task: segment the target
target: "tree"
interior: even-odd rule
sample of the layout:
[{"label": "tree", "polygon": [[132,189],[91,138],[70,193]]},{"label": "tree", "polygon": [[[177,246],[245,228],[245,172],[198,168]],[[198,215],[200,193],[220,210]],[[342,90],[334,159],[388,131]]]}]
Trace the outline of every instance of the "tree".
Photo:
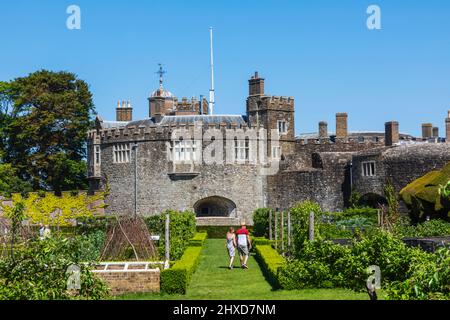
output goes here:
[{"label": "tree", "polygon": [[26,193],[32,191],[32,188],[30,184],[20,179],[17,175],[17,170],[10,165],[12,164],[0,164],[0,196],[4,196],[9,197],[13,193]]},{"label": "tree", "polygon": [[4,160],[17,168],[20,177],[30,182],[34,190],[43,189],[52,190],[58,193],[65,190],[86,188],[85,165],[86,150],[85,145],[87,132],[91,123],[92,117],[95,112],[91,94],[87,83],[79,79],[73,73],[41,70],[24,77],[16,79],[7,84],[0,87],[0,95],[13,102],[9,109],[8,124],[4,130],[6,137]]},{"label": "tree", "polygon": [[12,87],[9,83],[0,81],[0,163],[4,158],[6,150],[7,137],[5,130],[9,124],[11,120],[10,113],[12,109],[12,100],[15,94]]}]

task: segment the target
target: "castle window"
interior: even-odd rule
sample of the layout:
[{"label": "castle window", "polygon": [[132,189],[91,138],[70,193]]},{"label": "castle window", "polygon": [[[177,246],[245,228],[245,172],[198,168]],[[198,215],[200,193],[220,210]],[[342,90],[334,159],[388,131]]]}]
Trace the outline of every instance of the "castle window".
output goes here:
[{"label": "castle window", "polygon": [[178,162],[189,161],[196,161],[197,159],[197,142],[190,140],[182,140],[178,141],[175,141],[174,148],[174,161]]},{"label": "castle window", "polygon": [[247,137],[245,140],[241,140],[235,139],[235,160],[240,161],[244,161],[249,159],[249,141]]},{"label": "castle window", "polygon": [[278,126],[278,132],[281,134],[283,134],[287,132],[287,130],[286,121],[282,120],[281,120],[277,122]]},{"label": "castle window", "polygon": [[115,144],[113,148],[114,156],[114,163],[129,163],[130,161],[130,145],[125,143],[120,143],[122,144]]},{"label": "castle window", "polygon": [[95,162],[96,164],[100,164],[100,146],[96,146],[95,149]]},{"label": "castle window", "polygon": [[362,165],[362,175],[365,177],[371,177],[376,175],[375,166],[375,162],[371,161],[372,162],[363,162]]},{"label": "castle window", "polygon": [[273,146],[272,149],[272,158],[275,159],[280,159],[281,157],[281,150],[280,146]]}]

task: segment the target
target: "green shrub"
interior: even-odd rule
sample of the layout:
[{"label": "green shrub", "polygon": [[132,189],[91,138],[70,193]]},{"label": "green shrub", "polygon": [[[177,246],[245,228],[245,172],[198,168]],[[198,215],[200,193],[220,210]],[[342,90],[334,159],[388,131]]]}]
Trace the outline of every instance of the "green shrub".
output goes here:
[{"label": "green shrub", "polygon": [[264,246],[271,246],[274,242],[274,240],[270,240],[264,237],[253,237],[252,239],[252,243],[253,247],[255,247],[259,245]]},{"label": "green shrub", "polygon": [[[36,240],[30,241],[15,249],[14,258],[10,258],[0,259],[0,300],[55,300],[78,299],[103,299],[108,297],[108,290],[105,284],[90,271],[91,261],[80,260],[83,256],[82,249],[83,244],[75,238],[62,238],[52,237],[41,240]],[[67,270],[70,265],[76,265],[80,267],[81,271],[81,290],[75,295],[67,291]]]},{"label": "green shrub", "polygon": [[406,281],[394,281],[386,288],[386,298],[390,300],[450,300],[450,249],[442,249],[432,254],[421,254],[413,256]]},{"label": "green shrub", "polygon": [[268,245],[257,245],[256,248],[256,257],[261,266],[264,273],[267,279],[271,285],[275,288],[279,288],[280,284],[278,278],[278,269],[285,265],[285,259],[274,249]]},{"label": "green shrub", "polygon": [[442,195],[443,187],[449,183],[450,179],[450,162],[441,170],[439,171],[432,171],[417,179],[400,191],[401,198],[410,211],[410,217],[415,222],[424,221],[427,215],[449,219],[450,203],[448,198]]},{"label": "green shrub", "polygon": [[450,223],[439,219],[436,219],[428,221],[419,224],[410,226],[406,225],[396,225],[395,230],[396,234],[400,237],[429,237],[446,236],[450,236]]},{"label": "green shrub", "polygon": [[188,245],[190,239],[192,239],[196,231],[196,224],[195,213],[188,211],[182,212],[172,211],[168,210],[159,215],[145,218],[150,231],[154,235],[160,235],[159,248],[160,257],[165,255],[165,222],[167,212],[170,216],[170,256],[172,260],[178,260],[182,256],[184,251]]},{"label": "green shrub", "polygon": [[311,212],[314,213],[315,234],[315,238],[320,238],[320,231],[319,227],[320,223],[320,218],[322,214],[322,211],[320,207],[317,203],[309,201],[305,201],[295,205],[294,207],[290,209],[292,230],[292,235],[294,244],[294,248],[296,252],[301,251],[305,243],[308,239],[309,221],[309,215]]},{"label": "green shrub", "polygon": [[99,230],[86,235],[76,236],[75,239],[79,243],[80,247],[80,252],[79,259],[82,261],[98,261],[100,258],[106,236],[106,232]]},{"label": "green shrub", "polygon": [[[197,232],[205,232],[208,234],[208,238],[213,239],[225,239],[228,231],[230,227],[232,227],[236,230],[237,230],[241,227],[239,226],[197,226]],[[253,232],[253,227],[249,226],[247,226],[247,230],[248,229],[250,233]]]},{"label": "green shrub", "polygon": [[400,239],[384,231],[376,231],[364,236],[361,240],[354,240],[351,247],[340,246],[327,241],[317,241],[305,243],[301,251],[297,252],[295,259],[292,260],[281,269],[279,275],[279,280],[282,287],[288,289],[317,288],[339,287],[352,289],[358,291],[365,290],[365,284],[368,277],[367,268],[372,265],[380,266],[382,274],[382,288],[388,287],[394,281],[404,282],[409,275],[411,266],[417,261],[425,261],[428,254],[420,249],[407,247]]},{"label": "green shrub", "polygon": [[205,232],[199,232],[194,235],[194,236],[189,242],[189,246],[200,247],[202,247],[207,238],[208,234]]},{"label": "green shrub", "polygon": [[[351,260],[351,249],[325,241],[313,241],[305,244],[297,259],[289,261],[280,271],[279,277],[281,286],[286,289],[320,288],[341,287],[346,287],[348,279],[346,269],[352,267],[352,272],[361,272],[360,263]],[[345,268],[341,267],[345,262]],[[349,262],[352,261],[352,265]]]},{"label": "green shrub", "polygon": [[253,214],[254,230],[254,236],[259,237],[269,237],[269,217],[270,209],[265,208],[262,208],[255,210]]},{"label": "green shrub", "polygon": [[172,294],[185,294],[189,285],[192,275],[195,271],[197,267],[199,260],[202,247],[188,247],[179,261],[176,261],[174,265],[169,269],[161,271],[161,292]]}]

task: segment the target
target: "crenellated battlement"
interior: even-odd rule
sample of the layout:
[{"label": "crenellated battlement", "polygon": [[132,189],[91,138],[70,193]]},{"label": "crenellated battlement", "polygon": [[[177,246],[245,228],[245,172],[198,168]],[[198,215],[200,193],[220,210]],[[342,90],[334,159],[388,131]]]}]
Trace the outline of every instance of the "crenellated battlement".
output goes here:
[{"label": "crenellated battlement", "polygon": [[294,108],[294,101],[295,101],[293,97],[279,96],[265,96],[260,99],[263,105],[263,106],[273,109],[286,109],[293,110]]},{"label": "crenellated battlement", "polygon": [[161,125],[155,124],[147,126],[140,126],[114,127],[106,129],[94,130],[89,131],[88,138],[90,144],[94,143],[94,139],[97,139],[97,143],[122,142],[126,141],[153,140],[157,141],[166,140],[171,140],[172,133],[176,130],[187,130],[192,137],[199,133],[202,135],[208,130],[220,130],[220,131],[224,139],[227,135],[242,134],[251,136],[255,134],[255,130],[263,129],[263,126],[255,127],[251,128],[247,125],[243,125],[235,122],[229,123],[221,122],[223,123],[216,124],[197,122],[197,123]]}]

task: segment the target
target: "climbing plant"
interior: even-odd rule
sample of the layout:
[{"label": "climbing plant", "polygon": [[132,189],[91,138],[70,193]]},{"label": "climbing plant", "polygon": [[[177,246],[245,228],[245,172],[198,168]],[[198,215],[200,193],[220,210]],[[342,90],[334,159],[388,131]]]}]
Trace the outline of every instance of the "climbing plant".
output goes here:
[{"label": "climbing plant", "polygon": [[52,193],[46,193],[42,194],[34,193],[30,193],[26,198],[19,194],[12,195],[13,206],[2,205],[3,210],[7,216],[11,214],[14,209],[16,203],[23,203],[26,220],[30,220],[32,224],[41,223],[56,226],[68,226],[76,219],[93,217],[97,210],[105,206],[103,200],[106,192],[100,192],[93,195],[89,195],[85,193],[74,194],[72,193],[64,193],[60,196],[56,196]]}]

